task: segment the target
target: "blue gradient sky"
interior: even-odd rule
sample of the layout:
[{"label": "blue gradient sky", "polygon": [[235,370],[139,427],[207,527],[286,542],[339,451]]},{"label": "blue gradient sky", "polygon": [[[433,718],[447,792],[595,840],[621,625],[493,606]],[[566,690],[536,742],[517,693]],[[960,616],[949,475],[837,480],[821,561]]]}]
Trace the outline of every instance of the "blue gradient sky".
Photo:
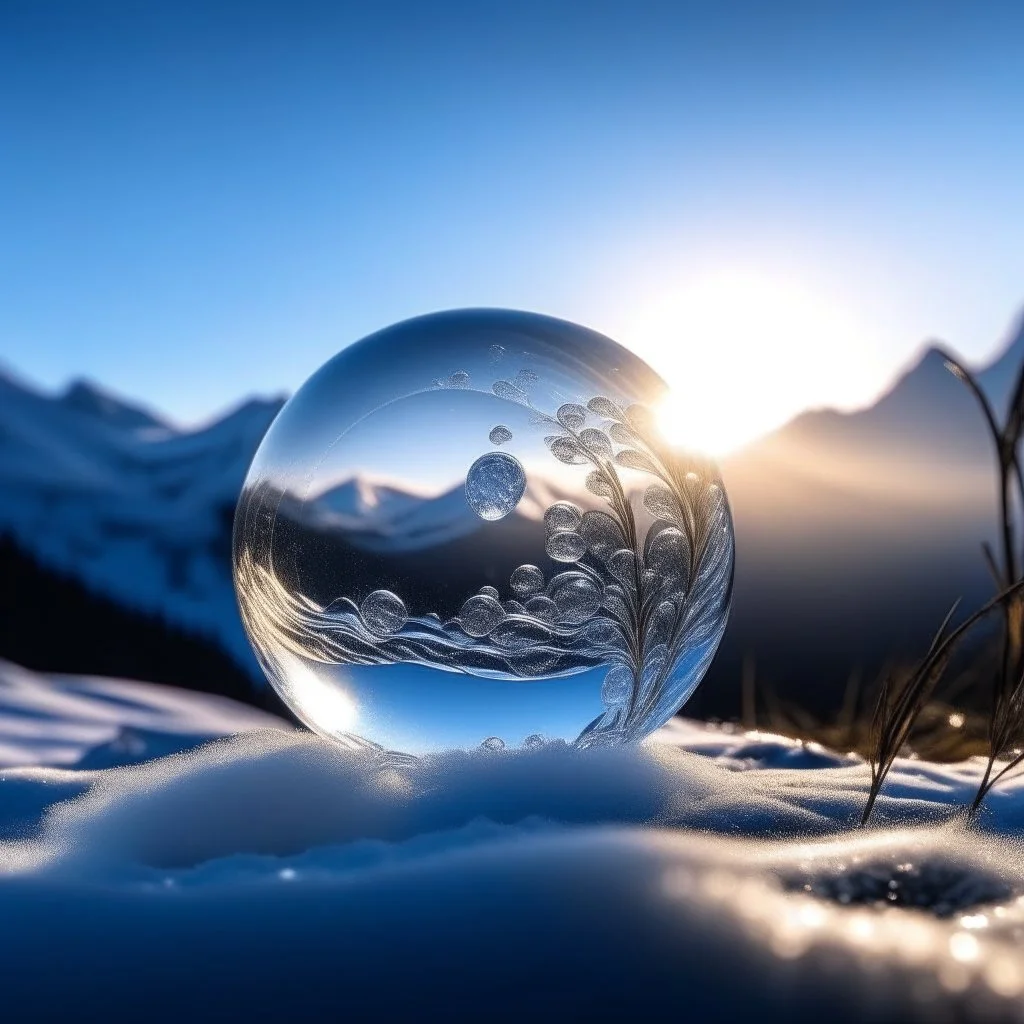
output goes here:
[{"label": "blue gradient sky", "polygon": [[[109,3],[5,0],[0,15],[0,360],[47,387],[83,373],[189,421],[251,392],[292,389],[342,345],[394,320],[438,308],[471,305],[518,306],[575,319],[635,346],[676,382],[686,384],[690,352],[705,351],[701,372],[713,380],[748,374],[764,388],[763,351],[779,346],[774,365],[808,364],[784,398],[786,406],[867,400],[928,336],[942,336],[972,358],[992,353],[1024,300],[1024,4],[832,2],[340,4]],[[711,346],[695,337],[702,322],[678,296],[709,276],[742,318]],[[810,308],[810,339],[787,348],[785,319]]]}]

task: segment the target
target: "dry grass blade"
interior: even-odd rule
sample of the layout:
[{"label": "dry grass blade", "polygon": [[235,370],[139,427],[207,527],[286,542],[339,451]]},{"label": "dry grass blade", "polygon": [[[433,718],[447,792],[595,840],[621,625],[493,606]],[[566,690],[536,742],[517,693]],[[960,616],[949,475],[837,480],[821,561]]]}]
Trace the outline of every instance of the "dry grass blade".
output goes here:
[{"label": "dry grass blade", "polygon": [[946,668],[957,643],[985,616],[1024,590],[1024,581],[1017,581],[971,615],[954,629],[947,633],[949,623],[956,609],[955,603],[937,632],[927,653],[901,685],[897,685],[893,675],[887,677],[876,707],[872,725],[872,749],[869,759],[871,782],[861,824],[869,821],[878,796],[896,758],[905,745],[921,712]]},{"label": "dry grass blade", "polygon": [[[983,548],[986,560],[998,586],[1010,586],[1021,578],[1021,554],[1015,546],[1014,493],[1016,489],[1018,513],[1024,508],[1024,475],[1021,471],[1018,449],[1024,425],[1024,365],[1019,369],[1003,425],[999,424],[992,406],[974,375],[952,357],[943,353],[947,367],[974,395],[985,418],[997,457],[1002,565],[987,544]],[[985,773],[971,808],[971,813],[977,812],[990,790],[1023,759],[1014,755],[1013,749],[1024,733],[1024,601],[1019,595],[1003,602],[1003,630],[1001,666],[994,678],[989,725],[989,751]],[[1008,758],[1011,762],[997,773],[996,762]]]}]

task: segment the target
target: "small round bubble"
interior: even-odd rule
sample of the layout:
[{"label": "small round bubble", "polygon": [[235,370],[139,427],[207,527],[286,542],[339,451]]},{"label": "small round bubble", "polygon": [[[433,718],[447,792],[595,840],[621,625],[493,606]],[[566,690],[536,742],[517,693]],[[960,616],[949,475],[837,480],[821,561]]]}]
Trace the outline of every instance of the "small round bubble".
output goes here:
[{"label": "small round bubble", "polygon": [[360,611],[364,621],[369,629],[381,635],[390,635],[398,632],[408,622],[408,613],[401,598],[387,590],[376,590],[369,594],[360,604]]},{"label": "small round bubble", "polygon": [[529,599],[525,605],[526,613],[544,622],[555,623],[559,617],[559,611],[557,605],[550,598],[543,596],[536,596]]},{"label": "small round bubble", "polygon": [[568,532],[575,531],[582,521],[582,513],[578,507],[568,502],[556,502],[545,511],[544,522],[549,533]]},{"label": "small round bubble", "polygon": [[519,502],[526,488],[526,477],[523,468],[515,458],[504,453],[488,453],[475,461],[467,474],[465,489],[469,505],[480,518],[489,521],[499,520],[510,514]]},{"label": "small round bubble", "polygon": [[586,545],[583,539],[579,534],[569,531],[562,531],[551,535],[548,539],[546,546],[546,551],[550,558],[556,561],[569,563],[579,561],[586,552]]},{"label": "small round bubble", "polygon": [[536,566],[528,564],[519,566],[511,573],[510,584],[514,592],[521,596],[531,595],[543,589],[545,582],[544,573]]},{"label": "small round bubble", "polygon": [[468,599],[460,610],[459,617],[463,629],[472,637],[483,637],[490,633],[505,617],[505,612],[500,603],[495,598],[481,594]]},{"label": "small round bubble", "polygon": [[588,575],[578,572],[566,572],[555,577],[549,585],[548,592],[560,616],[573,623],[585,623],[598,613],[602,599],[602,588]]}]

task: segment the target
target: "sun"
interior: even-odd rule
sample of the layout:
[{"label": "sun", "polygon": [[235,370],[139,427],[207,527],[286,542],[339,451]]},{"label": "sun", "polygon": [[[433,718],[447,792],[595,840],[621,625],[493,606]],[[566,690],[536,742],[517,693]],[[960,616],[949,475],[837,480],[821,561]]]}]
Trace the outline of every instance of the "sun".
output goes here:
[{"label": "sun", "polygon": [[850,404],[870,389],[871,359],[864,337],[851,318],[838,304],[796,283],[761,274],[735,271],[717,273],[692,280],[646,307],[625,340],[665,378],[673,392],[658,411],[662,428],[669,440],[713,456],[726,455],[778,427],[804,409],[827,404]]}]

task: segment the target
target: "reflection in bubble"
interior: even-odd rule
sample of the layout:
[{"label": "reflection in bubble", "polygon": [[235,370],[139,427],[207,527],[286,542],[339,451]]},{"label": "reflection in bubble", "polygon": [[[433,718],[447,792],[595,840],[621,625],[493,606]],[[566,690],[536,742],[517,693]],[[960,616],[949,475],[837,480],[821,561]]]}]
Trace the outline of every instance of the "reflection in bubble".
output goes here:
[{"label": "reflection in bubble", "polygon": [[[234,544],[235,579],[245,626],[271,682],[304,721],[327,734],[406,753],[563,740],[581,745],[638,740],[672,716],[691,693],[708,667],[724,628],[731,594],[733,539],[728,503],[714,466],[664,443],[645,408],[664,399],[664,386],[644,363],[606,338],[562,321],[506,311],[461,311],[404,322],[350,347],[317,372],[286,405],[260,447],[239,501]],[[323,697],[336,689],[344,697],[344,737],[336,707]]]}]

